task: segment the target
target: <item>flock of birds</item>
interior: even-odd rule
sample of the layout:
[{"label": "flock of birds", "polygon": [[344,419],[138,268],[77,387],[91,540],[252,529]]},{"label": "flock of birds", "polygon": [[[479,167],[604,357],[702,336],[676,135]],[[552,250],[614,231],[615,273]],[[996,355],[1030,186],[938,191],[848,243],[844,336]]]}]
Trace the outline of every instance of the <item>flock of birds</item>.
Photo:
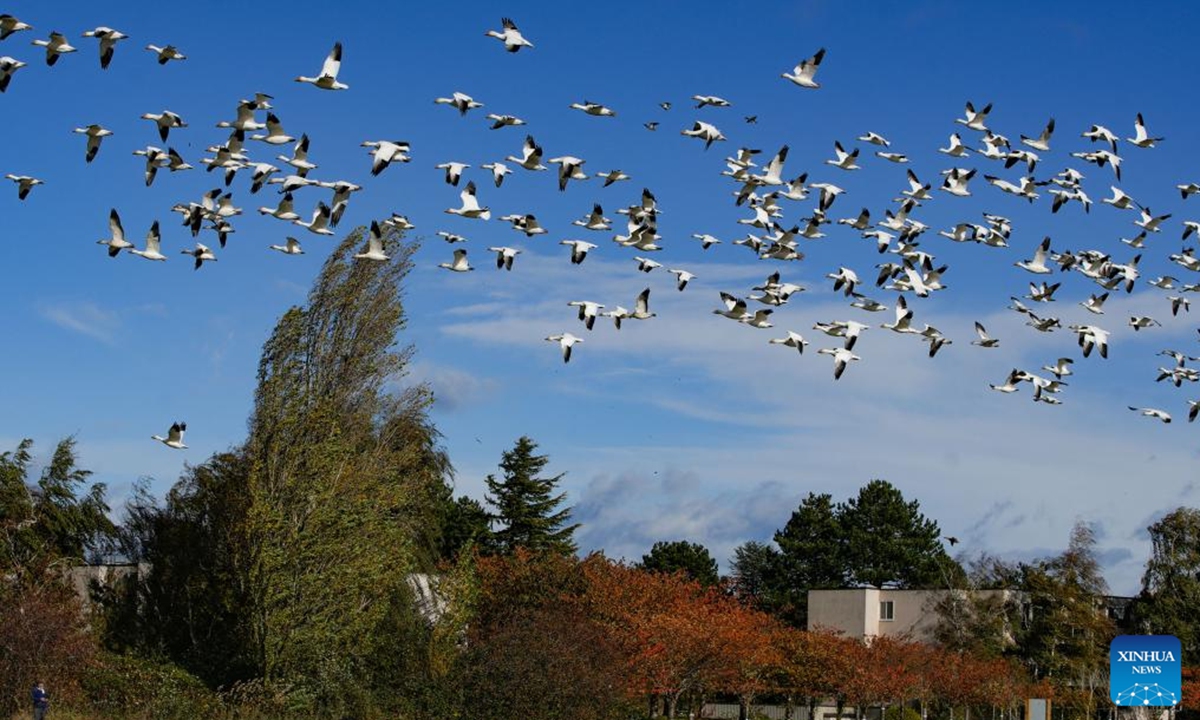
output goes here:
[{"label": "flock of birds", "polygon": [[[840,267],[824,276],[853,308],[868,313],[894,312],[894,320],[877,325],[848,318],[816,323],[812,329],[842,342],[816,351],[832,358],[835,381],[861,357],[853,352],[860,337],[874,327],[920,339],[933,357],[953,340],[928,323],[918,323],[905,294],[923,298],[943,290],[948,268],[920,243],[930,227],[917,219],[918,209],[940,196],[970,197],[977,168],[956,166],[943,170],[936,186],[907,170],[907,185],[880,219],[865,208],[853,216],[834,220],[829,213],[846,190],[829,181],[810,182],[807,173],[784,175],[790,147],[785,145],[764,163],[757,148],[741,148],[725,159],[724,175],[733,185],[733,204],[748,214],[736,222],[747,228],[746,237],[731,241],[764,261],[802,261],[800,241],[826,238],[825,226],[846,226],[890,257],[877,266],[874,287],[899,293],[892,309],[863,293],[868,286],[851,267]],[[287,135],[268,94],[259,93],[238,103],[235,118],[217,123],[230,134],[196,161],[210,172],[220,170],[227,188],[239,174],[250,176],[250,193],[277,184],[279,200],[257,212],[323,236],[333,235],[351,199],[363,186],[347,181],[321,182],[308,175],[318,167],[309,157],[309,137]],[[1033,172],[1050,152],[1057,126],[1052,118],[1036,136],[1020,135],[1016,143],[987,126],[991,103],[979,108],[968,102],[946,147],[937,149],[954,164],[974,157],[1008,169],[1020,166],[1027,174],[1015,181],[984,173],[985,183],[1032,204],[1049,194],[1052,214],[1074,204],[1089,213],[1093,202],[1083,187],[1084,174],[1072,167],[1040,180]],[[1140,234],[1121,241],[1138,253],[1124,262],[1105,251],[1055,249],[1049,236],[1015,266],[1037,277],[1074,272],[1100,287],[1079,305],[1099,317],[1111,292],[1131,292],[1141,276],[1137,267],[1148,236],[1162,231],[1171,215],[1158,215],[1113,184],[1101,203],[1134,216]],[[644,188],[639,201],[616,212],[625,216],[625,234],[615,232],[600,203],[572,225],[594,233],[613,233],[612,242],[636,252],[637,270],[648,274],[664,265],[647,256],[661,249],[656,195]],[[594,177],[607,187],[631,178],[620,170],[585,172],[585,159],[568,155],[549,158],[530,133],[518,153],[481,166],[498,190],[510,173],[556,170],[559,191]],[[1040,279],[1010,305],[1035,332],[1071,331],[1084,357],[1108,358],[1109,331],[1097,324],[1064,325],[1047,311],[1063,283]],[[712,313],[755,329],[773,328],[772,313],[805,288],[773,272],[748,295],[720,292],[720,304]],[[1122,180],[1123,149],[1149,150],[1165,139],[1152,135],[1140,113],[1128,138],[1095,124],[1080,134],[1092,144],[1070,156]],[[173,206],[194,238],[208,230],[223,249],[243,208],[234,205],[232,193],[216,187],[198,200]],[[1012,394],[1028,382],[1035,402],[1057,405],[1075,360],[1063,356],[1035,371],[1015,367],[993,391]],[[1015,225],[1007,217],[985,212],[981,222],[965,221],[931,234],[957,243],[1007,249]],[[867,146],[879,160],[900,166],[910,162],[883,134],[871,131],[855,138],[864,146],[848,150],[839,140],[826,164],[839,173],[861,170]],[[632,310],[587,300],[567,301],[588,332],[602,316],[620,330],[622,322],[654,319],[648,287],[635,297]],[[128,239],[116,208],[109,215],[109,236],[98,241],[112,258],[123,254],[165,262],[159,223],[154,221],[141,248]],[[415,227],[405,215],[396,214],[371,223],[364,249],[353,257],[364,262],[388,262],[384,227],[410,231]],[[145,184],[150,187],[161,169],[173,173],[195,169],[172,147],[145,146],[133,152],[145,159]],[[399,140],[366,140],[373,178],[395,163],[410,163],[410,143]],[[294,78],[324,91],[346,91],[350,87],[339,79],[344,47],[335,43],[317,75]],[[1159,369],[1158,379],[1177,386],[1200,381],[1200,369],[1186,365],[1200,359],[1175,350],[1164,351],[1175,363]],[[1147,282],[1167,293],[1172,315],[1190,310],[1186,294],[1200,291],[1200,285],[1164,275]],[[443,213],[480,221],[491,220],[491,210],[479,200],[477,183],[469,179],[459,194],[459,204]],[[823,48],[780,76],[799,89],[818,90]],[[504,17],[500,29],[485,32],[512,53],[535,48],[513,21]],[[98,42],[100,66],[107,69],[124,34],[106,26],[82,33]],[[166,145],[173,130],[189,127],[180,114],[165,110],[143,115]],[[47,67],[76,50],[61,33],[31,42],[44,50]],[[680,134],[703,141],[706,149],[727,139],[714,123],[696,120]],[[309,217],[295,211],[295,193],[311,186],[333,191],[328,201],[319,201]],[[550,233],[532,213],[498,217],[527,238]],[[73,131],[86,136],[86,162],[91,163],[112,131],[94,123]],[[463,92],[433,100],[465,116],[484,105]],[[783,203],[810,200],[817,202],[808,215],[789,227],[783,223]],[[473,271],[466,249],[457,246],[439,267],[458,274]],[[192,256],[195,270],[218,259],[215,249],[199,241],[180,253]],[[251,157],[251,142],[291,149],[276,157],[283,167]],[[565,238],[571,264],[581,265],[598,244]],[[458,188],[470,164],[449,161],[438,165],[447,184]],[[584,338],[566,331],[545,338],[560,347],[564,363]],[[498,269],[512,271],[521,248],[491,245]],[[0,94],[26,63],[4,55],[0,59]],[[616,110],[585,99],[569,108],[593,117],[613,118]],[[10,15],[0,15],[0,42],[32,27]],[[159,64],[187,60],[175,46],[145,46]],[[767,342],[804,352],[810,341],[794,330]],[[1194,247],[1169,256],[1183,271],[1200,272]],[[168,447],[182,450],[186,423],[176,422],[166,437],[152,436]],[[42,180],[32,176],[9,174],[23,201]],[[514,115],[488,114],[491,130],[527,125]],[[694,95],[695,109],[732,107],[729,101],[714,95]],[[976,321],[974,346],[991,350],[1001,343]],[[290,236],[269,249],[288,255],[304,254],[300,240]],[[1134,315],[1127,322],[1136,332],[1161,325],[1155,318]],[[681,292],[696,275],[681,268],[667,268]],[[1172,415],[1162,409],[1129,407],[1133,411],[1169,424]],[[691,235],[705,251],[723,241],[705,232]],[[464,236],[441,229],[436,234],[452,246],[468,241]],[[1183,240],[1200,235],[1200,221],[1183,222]],[[1200,192],[1198,183],[1177,185],[1183,201]],[[1200,400],[1188,402],[1188,421],[1200,414]],[[647,131],[657,131],[658,121],[643,123]]]}]

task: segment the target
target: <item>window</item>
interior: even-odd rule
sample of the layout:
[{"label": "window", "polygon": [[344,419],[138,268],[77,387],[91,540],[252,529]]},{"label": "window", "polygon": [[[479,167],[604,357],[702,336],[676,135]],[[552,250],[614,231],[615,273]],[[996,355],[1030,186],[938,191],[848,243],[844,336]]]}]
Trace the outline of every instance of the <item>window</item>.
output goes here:
[{"label": "window", "polygon": [[880,612],[879,619],[885,621],[890,621],[894,620],[894,601],[880,601]]}]

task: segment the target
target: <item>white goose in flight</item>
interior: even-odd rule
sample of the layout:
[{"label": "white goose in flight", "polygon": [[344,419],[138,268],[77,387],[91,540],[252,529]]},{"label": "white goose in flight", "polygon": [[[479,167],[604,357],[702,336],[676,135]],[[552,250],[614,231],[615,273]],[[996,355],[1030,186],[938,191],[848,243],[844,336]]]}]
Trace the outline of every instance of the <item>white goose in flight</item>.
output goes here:
[{"label": "white goose in flight", "polygon": [[972,103],[968,101],[965,107],[965,117],[954,121],[971,129],[982,132],[989,132],[985,124],[986,119],[992,108],[992,104],[989,103],[977,112]]},{"label": "white goose in flight", "polygon": [[522,252],[521,250],[505,246],[488,247],[488,252],[494,252],[497,254],[496,263],[497,269],[503,269],[511,272],[516,256]]},{"label": "white goose in flight", "polygon": [[860,149],[856,148],[853,152],[847,153],[839,142],[835,140],[835,150],[836,158],[832,160],[826,160],[824,163],[845,170],[857,170],[862,168],[856,164]]},{"label": "white goose in flight", "polygon": [[47,40],[33,40],[32,44],[36,46],[44,47],[46,54],[46,62],[47,66],[54,66],[57,62],[60,55],[76,52],[77,49],[69,44],[65,36],[58,32],[52,32]]},{"label": "white goose in flight", "polygon": [[861,360],[861,358],[853,353],[847,348],[822,348],[817,351],[818,353],[832,356],[834,360],[834,376],[835,380],[839,380],[846,368],[849,362]]},{"label": "white goose in flight", "polygon": [[1155,408],[1140,408],[1132,406],[1128,406],[1129,410],[1136,412],[1143,416],[1157,419],[1166,424],[1172,423],[1172,418],[1170,414],[1162,410]]},{"label": "white goose in flight", "polygon": [[332,213],[331,208],[323,202],[319,202],[313,213],[311,221],[307,222],[300,219],[294,220],[293,224],[298,225],[305,228],[311,232],[317,234],[330,236],[336,233],[330,228],[330,224]]},{"label": "white goose in flight", "polygon": [[572,103],[568,108],[578,110],[592,116],[605,117],[616,117],[616,112],[604,105],[586,100],[581,103]]},{"label": "white goose in flight", "polygon": [[633,312],[628,314],[627,319],[638,320],[646,320],[657,316],[657,313],[649,312],[649,304],[650,288],[646,288],[635,298],[635,308]]},{"label": "white goose in flight", "polygon": [[694,274],[685,270],[679,269],[670,269],[669,267],[668,272],[676,276],[677,280],[677,288],[679,291],[683,291],[689,282],[697,277]]},{"label": "white goose in flight", "polygon": [[803,354],[805,347],[810,344],[799,334],[793,331],[788,331],[787,336],[783,338],[773,338],[768,341],[769,344],[776,344],[796,348],[800,354]]},{"label": "white goose in flight", "polygon": [[558,244],[571,246],[571,263],[577,265],[582,263],[586,257],[588,252],[598,247],[594,244],[580,240],[563,240]]},{"label": "white goose in flight", "polygon": [[467,250],[459,248],[453,251],[453,261],[449,263],[440,263],[439,267],[455,272],[467,272],[475,270],[469,264],[467,257]]},{"label": "white goose in flight", "polygon": [[1136,117],[1135,126],[1135,138],[1126,138],[1126,141],[1140,148],[1151,148],[1155,147],[1155,143],[1163,141],[1166,138],[1160,137],[1152,137],[1148,135],[1142,114],[1139,112]]},{"label": "white goose in flight", "polygon": [[1050,251],[1051,239],[1047,236],[1038,246],[1032,259],[1015,262],[1014,266],[1018,267],[1034,274],[1050,274],[1054,271],[1045,264]]},{"label": "white goose in flight", "polygon": [[175,422],[170,428],[167,437],[156,435],[151,436],[151,440],[156,440],[173,449],[187,449],[188,447],[183,441],[187,425],[183,422]]},{"label": "white goose in flight", "polygon": [[594,203],[592,212],[583,218],[572,221],[572,224],[593,231],[607,231],[611,230],[611,224],[612,220],[604,217],[602,206],[598,203]]},{"label": "white goose in flight", "polygon": [[30,176],[17,175],[10,173],[5,175],[5,178],[10,180],[17,184],[18,188],[18,198],[24,201],[34,186],[44,184],[44,181]]},{"label": "white goose in flight", "polygon": [[199,270],[202,265],[205,261],[217,261],[216,257],[208,247],[200,243],[196,243],[195,248],[190,250],[180,250],[181,254],[186,254],[194,257],[194,270]]},{"label": "white goose in flight", "polygon": [[990,337],[982,324],[977,321],[974,324],[975,330],[980,339],[973,341],[970,344],[986,348],[994,348],[999,346],[999,339]]},{"label": "white goose in flight", "polygon": [[1108,352],[1108,344],[1109,332],[1098,327],[1087,325],[1072,325],[1068,327],[1077,334],[1079,344],[1082,349],[1084,358],[1089,357],[1093,348],[1097,348],[1101,357],[1107,360]]},{"label": "white goose in flight", "polygon": [[8,56],[0,57],[0,93],[5,92],[15,72],[26,66],[26,63],[17,60]]},{"label": "white goose in flight", "polygon": [[455,91],[450,98],[443,97],[435,98],[434,104],[445,104],[455,108],[460,112],[460,116],[465,116],[468,111],[474,109],[485,106],[482,103],[476,102],[471,96]]},{"label": "white goose in flight", "polygon": [[513,21],[508,17],[502,18],[502,31],[488,30],[484,36],[495,38],[503,42],[506,50],[511,53],[516,53],[524,47],[532,48],[535,46],[523,36]]},{"label": "white goose in flight", "polygon": [[274,145],[281,145],[295,142],[295,138],[286,134],[283,130],[281,122],[277,116],[272,113],[268,112],[266,122],[267,134],[255,134],[250,136],[251,140],[259,141]]},{"label": "white goose in flight", "polygon": [[781,77],[803,88],[814,89],[820,88],[820,84],[815,81],[815,75],[825,55],[825,49],[821,48],[812,56],[802,61],[794,67],[791,73],[782,73]]},{"label": "white goose in flight", "polygon": [[532,135],[527,135],[523,146],[522,155],[520,158],[510,155],[504,159],[515,163],[526,170],[535,171],[543,171],[549,169],[540,163],[544,153],[541,146],[537,144]]},{"label": "white goose in flight", "polygon": [[694,121],[692,128],[681,131],[681,135],[703,139],[705,142],[705,147],[706,151],[715,141],[726,141],[725,137],[714,125],[700,121]]},{"label": "white goose in flight", "polygon": [[451,185],[457,187],[464,170],[470,167],[469,164],[454,162],[447,162],[436,165],[434,169],[440,169],[445,171],[445,182]]},{"label": "white goose in flight", "polygon": [[410,152],[410,147],[408,143],[403,141],[365,141],[360,145],[371,149],[372,161],[371,176],[377,176],[393,162],[399,162],[406,163],[410,161],[410,157],[406,153]]},{"label": "white goose in flight", "polygon": [[566,305],[578,308],[578,319],[584,323],[587,330],[592,330],[600,309],[606,307],[602,304],[588,301],[570,301]]},{"label": "white goose in flight", "polygon": [[110,236],[109,238],[98,240],[97,244],[108,246],[108,256],[116,258],[120,251],[134,247],[133,243],[126,240],[125,235],[120,218],[115,208],[110,210],[109,222]]},{"label": "white goose in flight", "polygon": [[492,113],[487,115],[487,119],[494,122],[489,128],[495,130],[510,126],[518,126],[528,124],[522,119],[512,115],[504,115]]},{"label": "white goose in flight", "polygon": [[149,113],[145,113],[141,115],[141,119],[149,120],[155,122],[157,127],[160,138],[164,142],[168,139],[170,130],[174,128],[183,128],[188,126],[181,116],[169,110],[164,110],[159,114]]},{"label": "white goose in flight", "polygon": [[1050,152],[1049,142],[1055,128],[1055,119],[1051,118],[1038,138],[1033,138],[1022,135],[1020,137],[1021,143],[1040,152]]},{"label": "white goose in flight", "polygon": [[841,337],[845,339],[844,346],[846,350],[852,350],[862,332],[870,328],[869,326],[855,321],[836,321],[829,323],[818,323],[814,324],[813,328],[833,337]]},{"label": "white goose in flight", "polygon": [[285,245],[272,245],[268,248],[288,255],[299,255],[304,253],[300,243],[296,238],[288,236]]},{"label": "white goose in flight", "polygon": [[355,259],[364,259],[376,261],[387,261],[391,259],[384,251],[382,233],[381,229],[376,221],[372,221],[370,228],[368,239],[368,249],[364,252],[353,255]]},{"label": "white goose in flight", "polygon": [[107,129],[97,124],[94,124],[84,127],[75,128],[73,132],[87,135],[87,152],[85,158],[88,163],[92,162],[99,150],[103,138],[114,134],[113,131]]},{"label": "white goose in flight", "polygon": [[286,193],[279,202],[276,208],[262,207],[258,208],[259,213],[265,215],[269,215],[278,219],[291,222],[300,218],[294,209],[293,195],[290,193]]},{"label": "white goose in flight", "polygon": [[143,251],[136,248],[130,248],[128,253],[153,261],[166,261],[167,257],[161,252],[161,237],[160,233],[159,222],[155,221],[152,225],[146,236],[146,247]]},{"label": "white goose in flight", "polygon": [[481,164],[481,168],[492,172],[493,180],[496,188],[501,187],[505,177],[513,171],[508,166],[501,162]]},{"label": "white goose in flight", "polygon": [[545,338],[546,341],[558,343],[561,346],[563,359],[564,363],[568,363],[571,357],[572,349],[575,344],[584,342],[584,340],[568,332],[549,336]]},{"label": "white goose in flight", "polygon": [[460,195],[462,206],[459,208],[448,208],[444,212],[466,218],[476,218],[484,220],[490,220],[491,216],[490,209],[486,207],[481,207],[476,196],[476,187],[474,182],[470,181]]},{"label": "white goose in flight", "polygon": [[81,35],[84,37],[93,37],[99,39],[99,44],[100,64],[102,69],[107,69],[112,59],[114,52],[116,43],[121,40],[129,38],[128,36],[118,31],[107,27],[101,26],[92,30],[86,31]]},{"label": "white goose in flight", "polygon": [[9,14],[0,14],[0,40],[5,40],[16,32],[32,30],[33,26],[21,21],[15,17]]},{"label": "white goose in flight", "polygon": [[168,45],[161,47],[152,44],[146,46],[146,50],[156,54],[156,59],[159,65],[165,65],[171,61],[181,61],[187,59],[186,55],[182,54],[174,45]]},{"label": "white goose in flight", "polygon": [[552,164],[556,164],[560,166],[558,178],[560,191],[565,191],[568,183],[571,180],[583,181],[589,179],[589,175],[583,171],[582,167],[586,161],[577,157],[569,156],[561,156],[547,161]]},{"label": "white goose in flight", "polygon": [[312,84],[318,88],[328,90],[347,90],[349,86],[336,80],[340,70],[343,50],[341,41],[335,43],[323,64],[320,75],[315,77],[297,76],[294,81]]}]

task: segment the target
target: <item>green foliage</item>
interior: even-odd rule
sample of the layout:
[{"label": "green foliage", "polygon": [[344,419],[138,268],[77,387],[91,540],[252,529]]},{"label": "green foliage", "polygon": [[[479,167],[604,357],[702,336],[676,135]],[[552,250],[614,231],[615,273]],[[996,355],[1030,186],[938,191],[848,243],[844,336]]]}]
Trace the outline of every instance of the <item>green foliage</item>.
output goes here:
[{"label": "green foliage", "polygon": [[1196,612],[1200,604],[1200,509],[1179,507],[1148,528],[1153,547],[1142,581],[1143,587],[1141,596],[1135,607],[1136,617],[1143,633],[1174,635],[1180,639],[1184,656],[1195,657],[1200,653],[1200,613]]},{"label": "green foliage", "polygon": [[844,533],[830,495],[809,493],[791,515],[784,528],[775,533],[774,539],[780,550],[776,567],[777,574],[769,585],[778,591],[780,616],[797,627],[805,628],[807,620],[807,590],[843,587],[847,576],[844,556]]},{"label": "green foliage", "polygon": [[857,497],[838,507],[839,522],[844,538],[843,555],[849,583],[880,588],[890,584],[900,587],[948,587],[950,583],[941,561],[946,557],[940,541],[940,531],[936,522],[926,518],[919,512],[919,501],[906,502],[900,490],[884,480],[873,480],[860,490]]},{"label": "green foliage", "polygon": [[778,604],[777,594],[779,589],[773,586],[779,571],[780,553],[773,547],[767,544],[755,541],[748,541],[735,549],[731,567],[731,576],[733,592],[741,599],[769,612],[773,611]]},{"label": "green foliage", "polygon": [[513,449],[503,453],[500,467],[504,475],[500,480],[490,474],[486,480],[489,494],[486,501],[497,510],[491,517],[502,526],[492,533],[495,550],[502,554],[510,554],[518,548],[525,548],[535,552],[547,551],[573,555],[577,549],[572,535],[579,524],[566,525],[570,518],[570,508],[556,510],[565,498],[565,493],[554,495],[554,491],[564,474],[546,478],[536,477],[550,461],[547,456],[534,454],[538,444],[523,435],[517,441]]},{"label": "green foliage", "polygon": [[1108,647],[1116,629],[1104,611],[1104,598],[1107,588],[1095,556],[1095,536],[1090,526],[1080,522],[1073,529],[1068,547],[1062,554],[1025,567],[1022,588],[1027,594],[1031,616],[1027,626],[1019,638],[1016,653],[1025,662],[1036,679],[1048,679],[1062,690],[1073,689],[1077,710],[1091,716],[1107,676]]},{"label": "green foliage", "polygon": [[717,562],[703,545],[684,541],[659,541],[654,544],[650,552],[642,557],[641,567],[646,570],[656,572],[672,573],[681,571],[689,578],[699,582],[702,586],[709,587],[716,585],[720,580]]},{"label": "green foliage", "polygon": [[0,530],[3,534],[0,550],[0,568],[18,570],[62,558],[82,562],[89,553],[100,546],[116,531],[107,514],[109,510],[104,498],[106,488],[103,483],[88,483],[91,472],[78,467],[74,437],[67,437],[57,444],[36,485],[29,485],[28,474],[33,458],[31,439],[22,440],[14,451],[0,453]]},{"label": "green foliage", "polygon": [[398,389],[412,348],[395,348],[395,339],[406,323],[399,293],[416,245],[402,244],[394,231],[384,236],[391,262],[361,262],[350,257],[363,235],[358,230],[347,237],[326,262],[305,306],[287,311],[264,347],[247,450],[252,461],[245,495],[249,504],[244,545],[248,549],[249,629],[264,678],[304,680],[318,699],[315,709],[327,714],[360,713],[363,694],[383,681],[365,672],[393,648],[396,604],[408,596],[404,578],[430,560],[438,543],[437,515],[448,465],[426,413],[431,399],[427,386]]},{"label": "green foliage", "polygon": [[921,713],[909,706],[889,706],[883,714],[883,720],[923,720]]},{"label": "green foliage", "polygon": [[106,717],[134,717],[158,720],[188,720],[217,717],[224,714],[224,707],[218,695],[207,688],[202,681],[178,667],[159,660],[142,659],[135,656],[103,653],[85,671],[82,682],[85,700],[89,707]]},{"label": "green foliage", "polygon": [[448,500],[445,504],[445,513],[439,551],[440,557],[445,560],[453,561],[464,548],[472,547],[487,551],[493,543],[490,527],[491,517],[482,503],[464,494],[455,500]]}]

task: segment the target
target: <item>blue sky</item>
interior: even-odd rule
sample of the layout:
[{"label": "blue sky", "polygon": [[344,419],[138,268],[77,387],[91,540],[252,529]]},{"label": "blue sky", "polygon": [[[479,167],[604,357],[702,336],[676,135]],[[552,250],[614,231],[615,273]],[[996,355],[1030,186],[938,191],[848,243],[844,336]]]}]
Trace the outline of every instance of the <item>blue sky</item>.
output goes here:
[{"label": "blue sky", "polygon": [[[194,272],[179,251],[194,242],[170,208],[221,184],[215,172],[164,173],[147,189],[134,149],[161,142],[141,113],[172,109],[190,123],[169,141],[192,165],[226,134],[213,126],[255,91],[268,92],[288,134],[309,133],[315,178],[362,183],[341,225],[344,230],[400,211],[426,240],[407,288],[408,328],[399,339],[418,348],[410,379],[430,382],[440,398],[433,412],[455,463],[458,491],[483,497],[483,479],[519,435],[529,434],[562,472],[585,548],[638,559],[656,539],[705,542],[722,564],[741,541],[768,538],[809,490],[845,498],[876,476],[897,484],[966,549],[1026,559],[1059,551],[1076,519],[1095,522],[1112,590],[1134,592],[1148,552],[1144,527],[1179,503],[1198,503],[1196,426],[1183,421],[1197,389],[1154,382],[1161,349],[1200,352],[1192,316],[1171,317],[1165,293],[1144,282],[1164,273],[1192,283],[1199,279],[1166,259],[1179,249],[1180,221],[1200,217],[1200,198],[1181,202],[1174,185],[1195,180],[1200,138],[1177,49],[1189,44],[1199,11],[1181,4],[1134,16],[1120,5],[980,7],[948,3],[789,3],[749,11],[739,4],[611,3],[580,17],[577,6],[511,2],[504,8],[537,47],[511,56],[483,33],[500,25],[495,4],[339,5],[208,4],[203,16],[187,5],[10,2],[4,9],[36,27],[0,43],[0,52],[28,62],[0,99],[0,170],[47,180],[22,203],[9,183],[0,187],[0,291],[8,348],[0,357],[0,448],[32,436],[44,452],[62,435],[77,434],[84,464],[110,485],[114,507],[140,475],[164,493],[184,467],[243,440],[259,350],[279,314],[303,297],[333,241],[254,212],[278,199],[272,187],[252,196],[245,176],[230,188],[244,213],[219,261]],[[740,147],[792,148],[784,172],[846,187],[829,217],[853,217],[865,206],[879,219],[905,184],[905,168],[876,158],[855,137],[870,130],[885,134],[925,183],[953,165],[979,168],[970,199],[939,193],[913,215],[931,227],[920,246],[948,265],[947,290],[909,304],[955,342],[930,361],[924,343],[877,328],[893,317],[850,308],[823,276],[845,264],[867,278],[884,258],[848,227],[826,226],[827,239],[802,242],[803,263],[764,262],[730,242],[744,235],[722,159]],[[1139,285],[1095,319],[1075,304],[1099,288],[1070,273],[1049,312],[1067,324],[1093,321],[1113,332],[1110,360],[1081,359],[1071,333],[1038,334],[1004,306],[1037,278],[1014,267],[1048,234],[1056,250],[1094,248],[1128,261],[1135,214],[1103,206],[1113,174],[1068,156],[1094,147],[1078,134],[1095,122],[1129,137],[1138,111],[1164,143],[1148,151],[1122,144],[1124,190],[1172,220],[1146,243]],[[1050,116],[1058,128],[1036,176],[1077,167],[1095,204],[1089,216],[1072,204],[1052,216],[1047,195],[1031,206],[982,182],[984,172],[1015,180],[1022,174],[976,156],[957,160],[936,153],[953,131],[978,147],[978,134],[954,124],[967,100],[995,106],[987,124],[1008,137],[1038,134]],[[658,197],[664,249],[655,259],[699,276],[680,294],[665,270],[637,273],[631,251],[570,224],[599,201],[612,219],[645,187]],[[518,153],[527,129],[548,154],[584,157],[589,172],[621,168],[634,179],[605,188],[595,179],[557,191],[553,173],[514,172],[498,190],[479,165]],[[720,290],[743,296],[775,270],[806,287],[760,331],[713,315]],[[494,215],[534,212],[551,233],[529,240],[502,224],[451,217],[459,196],[434,165],[462,161]],[[1028,387],[1009,397],[988,390],[1017,366],[1033,371],[1063,355],[1078,361],[1060,407],[1031,403]],[[167,264],[107,257],[100,245],[113,206],[138,242],[154,220],[161,220]],[[629,307],[642,288],[651,286],[654,320],[586,332],[565,303],[583,299]],[[986,211],[1013,218],[1009,249],[955,245],[935,233]],[[854,351],[863,357],[835,384],[829,359],[814,351],[838,343],[810,328],[834,319],[872,323]],[[407,139],[413,160],[372,178],[363,140]],[[315,73],[337,40],[344,43],[343,92],[324,92],[291,79]],[[815,92],[794,87],[778,76],[822,46],[828,50]],[[451,257],[437,230],[464,233],[475,273],[451,274],[436,267]],[[100,71],[95,41],[78,36],[98,24],[127,33],[108,71]],[[61,30],[79,50],[48,69],[30,40]],[[76,127],[95,122],[115,131],[89,166]],[[172,452],[148,439],[177,419],[187,420],[189,451]],[[862,170],[851,173],[827,166],[835,141],[863,148]],[[710,148],[679,133],[698,119],[716,124],[730,140]],[[586,338],[568,366],[544,336],[565,330]],[[524,249],[511,273],[497,272],[485,248],[499,243]],[[459,90],[486,104],[464,117],[432,100]],[[175,43],[190,59],[160,68],[144,45]],[[765,342],[790,328],[813,342],[805,356]],[[600,246],[577,268],[560,239],[585,239]],[[615,108],[617,118],[588,117],[567,107],[586,98]],[[289,234],[301,239],[308,254],[289,258],[266,249]],[[1127,411],[1126,405],[1162,407],[1177,418],[1168,426]],[[994,351],[970,346],[975,319],[1002,341]],[[488,112],[519,115],[529,126],[488,130]],[[302,216],[330,193],[306,188],[295,195]],[[1124,323],[1132,315],[1151,315],[1165,325],[1134,334]],[[692,94],[719,94],[734,107],[695,109]],[[784,203],[785,225],[811,214],[811,201]],[[700,231],[725,240],[705,253],[688,236]],[[284,149],[248,142],[254,160],[271,160]],[[869,287],[867,294],[891,306],[896,294]]]}]

